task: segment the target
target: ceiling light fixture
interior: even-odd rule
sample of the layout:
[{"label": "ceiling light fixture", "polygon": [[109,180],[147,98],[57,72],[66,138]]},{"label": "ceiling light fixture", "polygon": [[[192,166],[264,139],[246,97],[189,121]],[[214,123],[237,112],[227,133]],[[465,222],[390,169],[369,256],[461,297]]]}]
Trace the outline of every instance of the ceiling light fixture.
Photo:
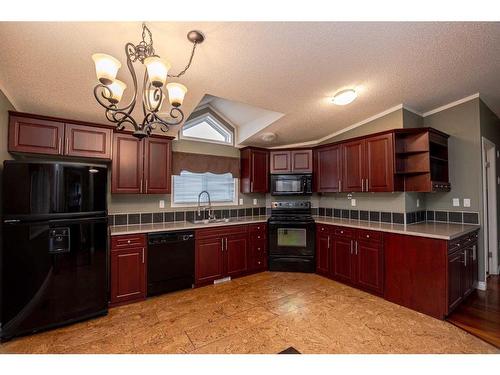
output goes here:
[{"label": "ceiling light fixture", "polygon": [[332,100],[333,104],[340,105],[345,105],[349,104],[354,101],[357,97],[357,92],[353,89],[347,89],[341,91],[334,95],[334,96]]},{"label": "ceiling light fixture", "polygon": [[274,142],[272,141],[276,140],[277,136],[276,134],[271,132],[266,132],[268,133],[264,133],[261,135],[261,139],[265,142]]},{"label": "ceiling light fixture", "polygon": [[[92,55],[95,64],[96,74],[99,82],[94,89],[94,95],[98,103],[105,108],[105,117],[111,122],[115,123],[118,130],[123,130],[126,124],[131,124],[134,128],[134,136],[140,139],[149,136],[152,130],[158,125],[162,131],[167,132],[170,126],[180,124],[184,118],[184,114],[180,108],[187,90],[185,86],[179,83],[173,82],[166,84],[167,78],[179,78],[190,68],[195,52],[196,46],[204,41],[205,37],[200,31],[193,30],[187,34],[187,38],[193,45],[191,55],[185,68],[179,73],[175,75],[169,75],[170,64],[154,53],[152,34],[144,22],[142,28],[142,40],[137,46],[130,42],[125,44],[125,52],[127,60],[127,66],[130,72],[134,87],[134,91],[131,102],[118,108],[118,104],[121,100],[127,84],[115,78],[121,66],[120,62],[112,56],[100,53]],[[140,122],[133,118],[132,113],[136,104],[138,93],[137,78],[133,64],[136,60],[146,66],[142,88],[142,107],[144,119]],[[166,95],[163,90],[165,86],[171,106],[168,118],[162,118],[158,112]]]}]

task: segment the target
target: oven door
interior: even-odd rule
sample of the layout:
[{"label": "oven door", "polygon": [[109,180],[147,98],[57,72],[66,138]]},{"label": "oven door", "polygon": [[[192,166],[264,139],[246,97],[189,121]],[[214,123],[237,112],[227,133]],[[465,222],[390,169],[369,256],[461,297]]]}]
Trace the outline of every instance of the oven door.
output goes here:
[{"label": "oven door", "polygon": [[268,225],[269,231],[269,255],[272,257],[310,257],[314,256],[315,242],[315,222],[298,222],[276,221],[269,221]]}]

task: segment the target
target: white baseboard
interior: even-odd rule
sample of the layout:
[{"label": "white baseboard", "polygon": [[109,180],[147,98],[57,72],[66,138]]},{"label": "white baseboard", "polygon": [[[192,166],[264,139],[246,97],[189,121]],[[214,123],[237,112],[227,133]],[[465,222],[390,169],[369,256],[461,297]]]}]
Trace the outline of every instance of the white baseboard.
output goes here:
[{"label": "white baseboard", "polygon": [[231,281],[231,277],[229,276],[227,277],[226,277],[219,279],[213,281],[214,284],[216,285],[222,283]]},{"label": "white baseboard", "polygon": [[476,289],[484,291],[487,289],[486,286],[486,282],[480,281],[478,281],[476,285]]}]

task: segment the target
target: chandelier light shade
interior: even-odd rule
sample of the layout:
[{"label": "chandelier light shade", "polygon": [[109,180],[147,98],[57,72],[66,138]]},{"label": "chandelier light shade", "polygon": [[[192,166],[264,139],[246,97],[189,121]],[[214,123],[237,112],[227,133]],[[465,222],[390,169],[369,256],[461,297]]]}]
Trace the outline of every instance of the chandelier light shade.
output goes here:
[{"label": "chandelier light shade", "polygon": [[[127,61],[127,66],[133,82],[133,96],[128,104],[119,104],[127,87],[125,83],[116,78],[121,65],[117,59],[107,54],[97,53],[92,55],[95,65],[96,75],[99,82],[94,88],[94,96],[97,101],[105,110],[105,115],[108,121],[115,123],[117,130],[123,130],[126,125],[132,125],[134,129],[133,135],[141,139],[150,135],[157,125],[165,132],[169,131],[169,126],[180,124],[185,118],[181,108],[187,89],[184,85],[176,82],[167,83],[168,78],[178,78],[185,74],[190,67],[192,63],[197,45],[203,42],[206,37],[199,31],[193,30],[188,33],[187,38],[193,45],[189,60],[184,69],[175,75],[168,74],[171,66],[167,61],[156,55],[153,45],[152,33],[144,23],[142,29],[142,41],[136,45],[130,42],[125,44],[125,53]],[[137,77],[134,65],[137,61],[144,65],[144,76],[141,89],[139,89]],[[142,101],[142,108],[143,116],[142,121],[136,120],[132,114],[138,100]],[[167,94],[171,106],[166,118],[158,113]]]},{"label": "chandelier light shade", "polygon": [[118,60],[113,57],[109,55],[100,53],[92,54],[92,59],[94,60],[97,78],[102,84],[107,85],[112,83],[116,77],[117,73],[121,66],[121,64]]},{"label": "chandelier light shade", "polygon": [[167,78],[168,72],[171,66],[169,63],[159,57],[153,56],[154,57],[149,57],[144,60],[144,65],[146,66],[148,75],[151,82],[153,86],[158,87],[162,87],[165,83]]},{"label": "chandelier light shade", "polygon": [[108,97],[108,101],[111,103],[116,104],[120,102],[123,95],[124,91],[127,87],[125,83],[117,79],[115,79],[111,84],[107,85],[107,89],[108,88],[110,92]]},{"label": "chandelier light shade", "polygon": [[187,92],[187,87],[179,83],[168,83],[166,87],[167,88],[170,104],[175,107],[178,107],[182,105],[185,95]]}]

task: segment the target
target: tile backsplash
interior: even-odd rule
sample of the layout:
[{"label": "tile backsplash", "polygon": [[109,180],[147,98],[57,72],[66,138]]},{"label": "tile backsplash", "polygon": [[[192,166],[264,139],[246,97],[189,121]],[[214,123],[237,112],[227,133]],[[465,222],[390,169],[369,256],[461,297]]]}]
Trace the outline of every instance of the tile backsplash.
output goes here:
[{"label": "tile backsplash", "polygon": [[[479,224],[479,212],[436,211],[424,210],[409,212],[397,212],[375,211],[342,209],[321,207],[312,208],[312,216],[321,216],[366,221],[399,224],[412,224],[422,222],[437,222],[465,224]],[[190,210],[188,211],[177,211],[146,213],[126,213],[109,215],[109,225],[127,225],[168,222],[181,222],[203,219],[203,212],[199,217],[196,210]],[[268,207],[254,207],[250,208],[222,209],[213,210],[216,218],[231,218],[270,215],[272,210]],[[205,219],[208,212],[205,212]]]},{"label": "tile backsplash", "polygon": [[[126,225],[143,224],[169,222],[181,222],[194,220],[196,218],[197,220],[202,219],[208,215],[208,212],[202,212],[198,217],[197,210],[190,210],[188,211],[173,211],[165,212],[143,213],[133,213],[113,214],[108,216],[108,222],[110,226],[119,225]],[[214,212],[216,218],[226,218],[245,217],[266,215],[266,207],[254,207],[252,208],[228,209],[215,209]]]}]

